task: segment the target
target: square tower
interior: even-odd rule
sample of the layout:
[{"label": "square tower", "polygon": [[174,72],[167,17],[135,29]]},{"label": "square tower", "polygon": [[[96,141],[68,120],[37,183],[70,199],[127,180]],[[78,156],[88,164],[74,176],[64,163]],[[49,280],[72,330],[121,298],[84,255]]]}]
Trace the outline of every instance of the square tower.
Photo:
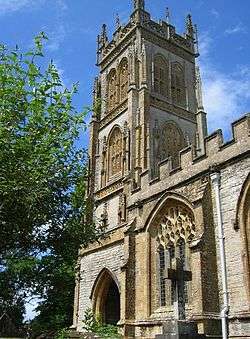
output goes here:
[{"label": "square tower", "polygon": [[[108,38],[106,25],[103,25],[101,33],[98,37],[97,62],[100,72],[95,82],[94,91],[94,106],[98,108],[92,119],[89,153],[90,157],[90,170],[89,195],[94,198],[96,205],[95,216],[107,224],[109,230],[116,228],[123,219],[119,206],[124,203],[125,199],[121,193],[126,185],[131,190],[144,189],[141,185],[141,177],[147,173],[152,180],[157,180],[159,173],[159,165],[163,162],[168,162],[171,170],[179,167],[179,151],[193,144],[194,152],[198,154],[201,150],[199,141],[206,135],[206,121],[205,114],[198,104],[197,94],[201,93],[200,81],[194,59],[198,56],[196,35],[190,14],[186,20],[186,31],[184,36],[177,34],[174,27],[170,23],[163,21],[157,23],[151,19],[150,15],[145,9],[144,1],[134,1],[134,10],[127,25],[122,26],[117,18],[117,27],[110,42]],[[109,220],[105,219],[108,214]]]}]

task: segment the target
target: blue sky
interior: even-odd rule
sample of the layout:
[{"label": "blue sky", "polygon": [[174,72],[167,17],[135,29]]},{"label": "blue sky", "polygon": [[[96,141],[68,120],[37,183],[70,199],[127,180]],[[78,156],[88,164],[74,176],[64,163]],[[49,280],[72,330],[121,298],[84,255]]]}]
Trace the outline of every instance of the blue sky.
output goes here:
[{"label": "blue sky", "polygon": [[[250,112],[250,46],[249,42],[250,26],[249,22],[250,0],[195,0],[145,0],[147,9],[155,20],[164,19],[167,5],[171,11],[171,21],[176,27],[179,33],[184,32],[185,16],[191,11],[194,22],[198,25],[200,40],[200,50],[201,56],[198,61],[201,67],[203,80],[205,108],[208,114],[209,132],[222,127],[228,139],[230,132],[230,123],[240,117],[243,113]],[[1,42],[14,47],[17,43],[24,51],[31,46],[33,37],[42,30],[51,38],[46,45],[46,55],[55,62],[61,73],[65,84],[69,86],[75,82],[80,81],[79,93],[76,98],[76,105],[79,109],[91,104],[92,83],[97,70],[95,66],[96,54],[96,37],[99,32],[102,23],[107,23],[110,36],[114,29],[116,13],[119,13],[122,23],[126,23],[127,19],[131,12],[133,0],[0,0]],[[87,136],[82,141],[85,145]],[[30,308],[28,313],[31,317]]]}]

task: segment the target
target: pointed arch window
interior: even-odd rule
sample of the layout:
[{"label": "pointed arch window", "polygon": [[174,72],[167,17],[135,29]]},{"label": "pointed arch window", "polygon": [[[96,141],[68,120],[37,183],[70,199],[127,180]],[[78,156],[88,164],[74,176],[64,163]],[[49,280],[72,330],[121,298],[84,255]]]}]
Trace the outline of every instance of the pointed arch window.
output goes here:
[{"label": "pointed arch window", "polygon": [[123,138],[122,137],[122,133],[119,127],[115,127],[111,133],[109,140],[109,178],[122,173],[122,159],[123,154],[122,149],[123,151],[122,142]]},{"label": "pointed arch window", "polygon": [[175,309],[177,308],[173,305],[178,305],[178,310],[180,319],[185,319],[185,305],[189,303],[188,296],[188,289],[191,272],[189,271],[190,267],[189,263],[190,251],[188,244],[194,237],[196,229],[193,214],[182,205],[166,207],[164,214],[161,219],[157,222],[158,234],[156,239],[158,244],[158,252],[159,258],[158,262],[159,282],[159,302],[160,306],[171,306]]},{"label": "pointed arch window", "polygon": [[127,59],[123,59],[119,67],[119,81],[120,99],[119,97],[120,101],[121,102],[127,98],[128,90],[128,63]]},{"label": "pointed arch window", "polygon": [[108,109],[109,111],[113,109],[115,107],[117,100],[117,77],[116,70],[114,69],[110,71],[108,78]]},{"label": "pointed arch window", "polygon": [[169,72],[168,65],[167,61],[161,56],[159,55],[155,57],[154,64],[154,92],[162,95],[167,97],[168,95],[168,84]]},{"label": "pointed arch window", "polygon": [[183,133],[181,129],[175,122],[171,121],[167,121],[163,123],[159,124],[158,120],[155,120],[155,127],[153,131],[153,148],[154,156],[152,164],[152,174],[153,176],[158,174],[158,163],[170,157],[171,157],[172,161],[172,165],[175,169],[179,164],[179,153],[186,145],[186,141]]},{"label": "pointed arch window", "polygon": [[186,106],[186,95],[185,80],[185,76],[183,68],[179,63],[173,63],[172,65],[171,78],[171,91],[173,104],[174,103],[184,107]]}]

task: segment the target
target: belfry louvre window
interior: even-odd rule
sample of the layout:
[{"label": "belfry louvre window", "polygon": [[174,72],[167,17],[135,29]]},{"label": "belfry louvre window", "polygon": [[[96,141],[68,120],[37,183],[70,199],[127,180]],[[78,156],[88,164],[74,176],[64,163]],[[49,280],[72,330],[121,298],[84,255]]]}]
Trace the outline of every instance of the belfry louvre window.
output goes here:
[{"label": "belfry louvre window", "polygon": [[128,63],[127,59],[123,59],[120,65],[119,74],[120,93],[120,102],[121,102],[127,98],[128,90]]},{"label": "belfry louvre window", "polygon": [[168,75],[169,73],[168,68],[168,64],[164,59],[162,56],[156,56],[154,62],[154,92],[155,92],[162,95],[167,97],[168,95]]},{"label": "belfry louvre window", "polygon": [[172,65],[171,78],[171,89],[172,99],[173,103],[183,106],[183,107],[186,106],[186,96],[185,81],[185,77],[183,67],[178,63],[173,63]]},{"label": "belfry louvre window", "polygon": [[111,133],[109,140],[109,178],[115,175],[117,175],[121,174],[122,170],[122,135],[121,131],[119,127],[115,127]]},{"label": "belfry louvre window", "polygon": [[117,78],[116,71],[114,68],[110,73],[108,77],[108,109],[109,111],[113,109],[115,106],[117,102]]}]

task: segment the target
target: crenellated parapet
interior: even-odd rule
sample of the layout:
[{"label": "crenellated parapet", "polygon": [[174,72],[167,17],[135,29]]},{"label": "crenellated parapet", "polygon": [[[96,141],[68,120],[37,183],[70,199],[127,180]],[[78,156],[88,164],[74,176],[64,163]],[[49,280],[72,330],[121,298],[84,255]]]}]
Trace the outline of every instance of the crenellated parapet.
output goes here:
[{"label": "crenellated parapet", "polygon": [[241,157],[249,156],[250,150],[250,114],[247,114],[238,120],[232,123],[232,138],[230,141],[224,142],[222,131],[218,130],[206,137],[204,141],[205,148],[205,152],[202,156],[197,156],[192,145],[180,151],[179,156],[179,166],[174,166],[171,158],[166,159],[158,164],[158,176],[153,178],[148,170],[141,173],[140,188],[137,187],[136,191],[131,190],[131,204],[139,199],[145,199],[160,191],[173,188],[179,184],[179,183],[189,181],[203,173],[209,173],[210,169],[215,167],[218,168],[225,166],[228,162],[232,162]]},{"label": "crenellated parapet", "polygon": [[190,180],[202,173],[209,172],[212,167],[222,167],[227,163],[239,157],[243,157],[250,153],[250,114],[247,114],[238,120],[232,123],[232,133],[233,137],[230,141],[224,142],[222,131],[218,130],[208,136],[204,140],[205,152],[202,156],[197,156],[193,146],[189,146],[179,152],[179,161],[177,166],[171,157],[164,160],[158,163],[158,167],[157,176],[152,178],[152,175],[149,170],[143,171],[140,175],[139,184],[135,188],[130,177],[124,177],[95,192],[95,199],[97,203],[124,191],[124,187],[128,184],[130,188],[128,193],[129,197],[129,203],[133,203],[139,199],[145,199],[160,191],[172,188],[181,182]]}]

